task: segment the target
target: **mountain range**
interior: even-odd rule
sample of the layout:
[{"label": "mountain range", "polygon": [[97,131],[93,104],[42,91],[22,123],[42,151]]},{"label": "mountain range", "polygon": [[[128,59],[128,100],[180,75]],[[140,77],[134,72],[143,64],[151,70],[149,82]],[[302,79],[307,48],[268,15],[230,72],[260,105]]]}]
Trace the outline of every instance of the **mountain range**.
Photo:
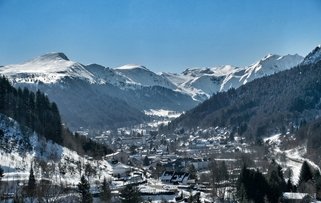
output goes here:
[{"label": "mountain range", "polygon": [[321,48],[319,45],[305,57],[303,61],[292,69],[285,70],[275,74],[257,79],[247,83],[236,89],[231,89],[225,92],[216,93],[211,98],[177,118],[169,124],[168,129],[172,130],[179,129],[206,128],[220,126],[227,126],[232,129],[236,133],[250,137],[258,137],[267,135],[273,133],[286,132],[294,128],[299,128],[302,124],[313,120],[319,117],[321,110],[321,104],[320,100],[321,96]]},{"label": "mountain range", "polygon": [[239,67],[228,65],[206,68],[190,68],[180,73],[155,73],[143,66],[130,64],[115,68],[111,68],[96,64],[85,65],[72,61],[64,53],[49,53],[20,64],[0,66],[0,74],[8,78],[15,87],[26,87],[34,91],[39,89],[47,94],[52,101],[56,102],[59,108],[64,122],[72,129],[87,128],[97,128],[101,129],[132,125],[149,120],[148,115],[144,114],[144,110],[157,109],[164,109],[182,112],[191,109],[209,98],[216,93],[239,87],[255,79],[289,69],[303,62],[303,57],[296,54],[282,56],[269,54],[257,62],[247,67]]}]

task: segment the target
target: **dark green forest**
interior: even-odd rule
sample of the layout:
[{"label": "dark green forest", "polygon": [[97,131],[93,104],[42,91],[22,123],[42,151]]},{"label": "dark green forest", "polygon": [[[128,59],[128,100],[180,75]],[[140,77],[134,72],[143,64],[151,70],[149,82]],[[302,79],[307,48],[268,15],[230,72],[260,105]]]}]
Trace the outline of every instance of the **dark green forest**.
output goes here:
[{"label": "dark green forest", "polygon": [[161,131],[173,131],[179,129],[191,129],[199,126],[205,128],[219,126],[228,126],[240,135],[250,138],[261,137],[272,133],[281,132],[294,127],[299,129],[301,122],[309,122],[315,119],[320,109],[321,85],[321,60],[317,63],[308,65],[300,65],[289,70],[283,71],[273,75],[257,79],[244,85],[237,89],[231,89],[226,92],[220,92],[214,95],[208,100],[189,111],[173,121],[169,125],[162,128]]},{"label": "dark green forest", "polygon": [[[261,173],[258,168],[256,170],[248,168],[244,165],[239,176],[236,184],[237,192],[237,197],[239,198],[239,202],[256,202],[254,203],[269,202],[273,203],[276,202],[282,202],[282,192],[306,192],[311,194],[316,193],[316,197],[319,201],[321,199],[320,190],[321,183],[320,172],[312,167],[305,160],[303,163],[300,171],[299,180],[297,184],[293,184],[291,177],[286,181],[282,171],[282,167],[272,160],[268,168],[267,174]],[[310,202],[309,200],[304,202]]]},{"label": "dark green forest", "polygon": [[56,104],[50,101],[46,95],[39,90],[35,93],[25,88],[21,89],[21,88],[15,89],[5,77],[0,77],[0,113],[12,118],[18,122],[22,126],[27,127],[39,134],[43,136],[47,139],[76,151],[81,154],[85,154],[96,157],[102,156],[113,152],[108,147],[97,143],[86,137],[81,135],[71,133],[62,123],[59,111]]},{"label": "dark green forest", "polygon": [[60,115],[56,104],[49,101],[48,97],[43,93],[38,90],[36,93],[32,92],[25,88],[24,89],[18,88],[19,89],[14,88],[6,78],[2,77],[0,80],[0,113],[4,114],[18,121],[21,125],[26,126],[33,130],[39,134],[44,136],[48,139],[53,141],[59,144],[63,144],[62,129],[62,125]]}]

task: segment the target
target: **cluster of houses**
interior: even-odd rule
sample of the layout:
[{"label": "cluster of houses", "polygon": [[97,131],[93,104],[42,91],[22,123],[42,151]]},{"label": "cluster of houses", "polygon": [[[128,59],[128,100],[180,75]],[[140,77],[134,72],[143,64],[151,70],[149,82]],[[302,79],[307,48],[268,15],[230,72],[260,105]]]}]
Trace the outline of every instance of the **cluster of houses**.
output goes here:
[{"label": "cluster of houses", "polygon": [[184,184],[184,185],[188,184],[188,179],[189,181],[190,174],[186,172],[168,171],[164,171],[160,177],[160,180],[164,183],[180,184]]},{"label": "cluster of houses", "polygon": [[[116,152],[105,157],[106,160],[113,164],[113,176],[118,178],[118,180],[124,180],[128,184],[142,184],[148,188],[151,171],[155,169],[157,164],[161,165],[163,170],[156,179],[164,185],[178,185],[179,188],[184,185],[196,185],[195,181],[188,172],[187,168],[192,165],[197,172],[205,172],[209,170],[209,165],[211,161],[210,155],[216,154],[219,156],[223,153],[233,153],[246,152],[249,146],[241,137],[235,137],[231,138],[228,130],[220,128],[212,128],[204,130],[198,129],[191,131],[181,131],[175,134],[169,135],[159,135],[152,130],[118,130],[116,134],[110,133],[104,134],[95,138],[99,142],[111,143]],[[282,202],[300,202],[304,201],[309,202],[316,198],[305,193],[284,193],[281,199]],[[235,168],[237,159],[221,159],[216,157],[216,162],[224,161],[228,167],[230,175],[236,178],[240,172],[240,168]],[[208,190],[205,185],[204,191]],[[165,194],[165,191],[160,192]],[[172,191],[169,193],[172,195]]]}]

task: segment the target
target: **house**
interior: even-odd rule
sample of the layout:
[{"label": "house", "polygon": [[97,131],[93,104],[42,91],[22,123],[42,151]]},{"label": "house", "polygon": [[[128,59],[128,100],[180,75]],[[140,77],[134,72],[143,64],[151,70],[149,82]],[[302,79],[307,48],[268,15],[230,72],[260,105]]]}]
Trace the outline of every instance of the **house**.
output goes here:
[{"label": "house", "polygon": [[160,178],[161,181],[166,183],[170,183],[171,180],[175,172],[173,171],[164,171]]},{"label": "house", "polygon": [[160,178],[161,181],[165,183],[182,184],[187,184],[188,180],[189,180],[190,174],[185,172],[168,171],[164,171]]},{"label": "house", "polygon": [[111,165],[112,167],[113,176],[118,177],[122,177],[127,176],[127,173],[128,175],[131,170],[132,170],[130,166],[123,164],[119,162]]},{"label": "house", "polygon": [[190,176],[189,173],[181,172],[175,172],[171,180],[172,183],[176,183],[187,184],[189,177]]},{"label": "house", "polygon": [[110,154],[106,155],[104,159],[108,161],[114,161],[116,160],[123,163],[127,163],[128,161],[129,155],[126,153],[122,151],[117,151],[117,152]]},{"label": "house", "polygon": [[122,137],[122,144],[132,145],[136,146],[140,146],[146,144],[146,138],[145,136],[141,136],[133,137],[127,136],[129,137]]},{"label": "house", "polygon": [[281,202],[288,203],[295,203],[310,202],[312,201],[312,197],[307,193],[298,193],[290,192],[286,192],[282,194]]}]

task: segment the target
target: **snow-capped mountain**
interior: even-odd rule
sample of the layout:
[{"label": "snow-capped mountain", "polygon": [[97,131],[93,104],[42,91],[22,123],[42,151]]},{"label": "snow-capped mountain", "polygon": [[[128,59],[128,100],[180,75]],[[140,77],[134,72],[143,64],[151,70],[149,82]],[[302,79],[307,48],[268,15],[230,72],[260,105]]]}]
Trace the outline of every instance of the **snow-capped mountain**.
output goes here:
[{"label": "snow-capped mountain", "polygon": [[93,75],[85,69],[83,65],[69,60],[65,54],[61,53],[49,53],[26,62],[22,64],[18,64],[5,66],[1,68],[1,74],[5,75],[11,79],[14,79],[14,82],[19,83],[35,83],[40,82],[49,84],[50,83],[54,83],[66,77],[75,78],[79,78],[87,81],[91,83],[95,82]]},{"label": "snow-capped mountain", "polygon": [[[184,127],[188,129],[198,127],[203,128],[214,127],[218,125],[237,127],[243,122],[246,126],[252,126],[247,130],[248,135],[262,136],[266,133],[275,132],[275,129],[281,129],[282,126],[297,122],[297,118],[304,119],[308,121],[314,120],[320,114],[318,105],[321,93],[319,90],[321,73],[320,65],[321,59],[318,59],[320,49],[318,47],[308,55],[301,64],[302,57],[295,55],[289,55],[282,57],[273,55],[269,55],[253,65],[241,71],[235,72],[230,76],[239,75],[233,79],[240,85],[244,84],[241,88],[215,95],[205,102],[192,109],[175,120],[169,126],[173,129]],[[271,74],[275,71],[281,72],[262,78],[265,74]],[[279,71],[289,68],[299,62],[297,66],[285,71]],[[262,76],[250,82],[249,81],[255,78],[250,76]],[[284,115],[289,115],[285,122]]]},{"label": "snow-capped mountain", "polygon": [[208,68],[200,68],[188,69],[180,74],[163,73],[162,75],[167,78],[173,83],[177,85],[178,89],[186,93],[191,95],[194,99],[202,101],[208,98],[213,94],[221,91],[225,91],[231,88],[236,88],[248,82],[258,78],[276,73],[284,70],[289,69],[297,65],[302,62],[303,58],[297,54],[293,55],[288,55],[282,56],[269,54],[262,59],[252,65],[244,68],[228,65],[218,67]]},{"label": "snow-capped mountain", "polygon": [[137,124],[145,121],[148,117],[143,110],[156,109],[163,109],[184,111],[198,104],[185,93],[175,91],[175,86],[166,78],[140,66],[125,66],[115,69],[113,69],[96,64],[86,65],[69,60],[63,53],[50,53],[21,64],[9,65],[0,68],[0,74],[5,76],[17,87],[26,87],[35,91],[39,89],[46,93],[52,101],[56,102],[60,110],[63,120],[72,128],[86,127],[99,128],[106,128]]},{"label": "snow-capped mountain", "polygon": [[174,83],[183,91],[191,95],[195,100],[202,101],[208,98],[213,94],[221,90],[221,85],[227,75],[231,74],[237,71],[239,68],[229,65],[224,66],[209,68],[199,68],[187,69],[180,75],[175,75],[168,73],[163,75]]},{"label": "snow-capped mountain", "polygon": [[129,64],[116,68],[115,71],[120,73],[124,75],[132,81],[136,83],[137,85],[146,86],[159,86],[171,89],[175,89],[176,87],[173,83],[166,78],[151,71],[145,67],[143,66],[133,64]]},{"label": "snow-capped mountain", "polygon": [[39,89],[47,93],[50,99],[57,103],[65,122],[72,127],[114,127],[124,125],[130,125],[141,122],[147,118],[144,112],[151,109],[162,109],[178,111],[185,111],[207,99],[214,93],[238,87],[254,79],[290,68],[300,63],[304,59],[298,55],[289,55],[283,56],[269,55],[250,66],[244,68],[228,65],[209,68],[190,68],[180,74],[174,73],[165,73],[157,74],[143,66],[130,64],[115,68],[106,67],[96,64],[85,65],[72,61],[63,53],[49,53],[21,64],[7,65],[0,68],[0,74],[6,76],[16,86],[27,87],[35,91]]},{"label": "snow-capped mountain", "polygon": [[321,59],[321,45],[318,45],[315,49],[310,52],[304,59],[302,63],[304,65],[306,65],[319,62]]},{"label": "snow-capped mountain", "polygon": [[[191,68],[187,69],[180,74],[174,73],[166,73],[156,74],[145,67],[140,65],[130,64],[113,69],[96,64],[85,65],[76,62],[70,61],[66,55],[62,53],[49,53],[22,64],[10,65],[1,67],[0,73],[7,76],[15,83],[43,83],[48,84],[56,83],[66,78],[73,79],[80,79],[92,84],[107,84],[115,86],[122,89],[135,89],[145,87],[152,87],[157,86],[167,88],[190,96],[197,101],[202,101],[209,97],[216,92],[228,90],[230,88],[236,88],[254,79],[288,69],[297,65],[304,59],[297,54],[281,56],[269,54],[254,64],[244,68],[228,65],[209,68]],[[309,55],[314,55],[313,57],[308,55],[307,60],[311,61],[314,57],[318,57],[316,53],[321,51],[319,46]],[[306,60],[302,63],[307,63]]]},{"label": "snow-capped mountain", "polygon": [[292,55],[288,55],[282,56],[269,54],[262,59],[256,63],[246,68],[244,75],[240,78],[241,83],[244,84],[257,78],[273,74],[278,72],[281,71],[289,69],[297,65],[302,62],[303,58],[304,57],[297,55],[299,54]]}]

